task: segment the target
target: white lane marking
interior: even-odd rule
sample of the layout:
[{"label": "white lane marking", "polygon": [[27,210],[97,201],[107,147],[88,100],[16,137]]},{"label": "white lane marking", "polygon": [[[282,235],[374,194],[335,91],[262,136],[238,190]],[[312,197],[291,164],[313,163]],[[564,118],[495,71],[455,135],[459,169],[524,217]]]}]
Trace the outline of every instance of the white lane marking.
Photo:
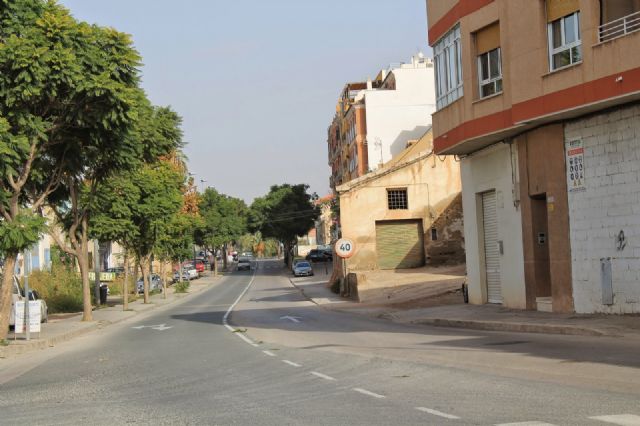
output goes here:
[{"label": "white lane marking", "polygon": [[289,320],[295,323],[300,323],[300,319],[302,319],[301,317],[289,316],[283,316],[279,318],[282,320]]},{"label": "white lane marking", "polygon": [[291,361],[287,360],[281,360],[285,363],[291,366],[296,367],[301,367],[301,365]]},{"label": "white lane marking", "polygon": [[353,388],[353,391],[355,391],[365,395],[371,396],[379,399],[386,398],[385,396],[360,388]]},{"label": "white lane marking", "polygon": [[333,381],[337,380],[336,379],[332,377],[318,372],[312,371],[311,374],[323,379]]},{"label": "white lane marking", "polygon": [[536,421],[529,421],[527,422],[508,423],[498,424],[494,426],[555,426],[555,425],[548,423]]},{"label": "white lane marking", "polygon": [[423,407],[415,407],[416,410],[430,414],[441,417],[454,420],[456,419],[460,419],[460,417],[435,410]]},{"label": "white lane marking", "polygon": [[619,415],[615,415],[601,416],[589,417],[590,419],[597,420],[622,426],[640,426],[640,416],[628,414],[623,414]]},{"label": "white lane marking", "polygon": [[257,267],[250,281],[243,291],[234,302],[228,309],[223,317],[222,323],[226,328],[244,341],[252,346],[257,347],[258,345],[242,333],[238,332],[232,327],[228,324],[228,319],[231,313],[235,307],[240,301],[242,299],[253,283],[256,275]]},{"label": "white lane marking", "polygon": [[267,355],[272,357],[276,357],[276,355],[274,353],[267,350],[263,350],[262,352]]}]

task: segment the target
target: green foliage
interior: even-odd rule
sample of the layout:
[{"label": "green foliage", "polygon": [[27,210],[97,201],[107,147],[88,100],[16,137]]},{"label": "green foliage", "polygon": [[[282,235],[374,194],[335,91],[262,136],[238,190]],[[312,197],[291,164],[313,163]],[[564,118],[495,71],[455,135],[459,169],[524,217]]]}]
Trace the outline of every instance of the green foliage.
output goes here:
[{"label": "green foliage", "polygon": [[158,236],[154,250],[154,254],[157,259],[167,261],[179,261],[193,257],[193,231],[200,226],[201,218],[190,215],[180,211],[172,215],[168,219],[162,232]]},{"label": "green foliage", "polygon": [[269,193],[263,197],[255,199],[250,209],[249,218],[249,228],[254,231],[260,230],[265,238],[275,238],[287,245],[294,244],[297,237],[305,235],[313,226],[320,213],[318,208],[312,202],[312,196],[307,193],[308,185],[301,184],[295,185],[284,184],[272,186]]},{"label": "green foliage", "polygon": [[78,312],[82,311],[82,286],[81,279],[73,269],[60,264],[53,263],[51,271],[35,271],[30,274],[29,279],[29,286],[38,292],[39,296],[45,300],[49,309],[49,313],[65,313]]},{"label": "green foliage", "polygon": [[217,248],[222,246],[226,243],[239,239],[247,231],[247,218],[248,210],[246,205],[243,200],[222,194],[213,188],[208,188],[203,194],[199,206],[200,213],[202,220],[195,234],[197,244],[213,248]]},{"label": "green foliage", "polygon": [[174,286],[174,292],[177,293],[187,293],[190,286],[190,282],[188,281],[183,281],[176,283]]},{"label": "green foliage", "polygon": [[11,254],[16,254],[21,251],[31,247],[39,241],[40,237],[45,229],[45,222],[43,218],[26,209],[21,209],[12,221],[0,220],[0,253]]}]

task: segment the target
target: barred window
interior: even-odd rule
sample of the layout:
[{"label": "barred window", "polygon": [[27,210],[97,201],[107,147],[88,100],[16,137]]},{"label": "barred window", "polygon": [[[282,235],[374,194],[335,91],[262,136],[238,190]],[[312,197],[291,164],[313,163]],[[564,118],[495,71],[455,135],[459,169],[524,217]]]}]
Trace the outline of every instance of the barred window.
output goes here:
[{"label": "barred window", "polygon": [[391,210],[408,209],[408,204],[407,189],[387,189],[388,203],[388,208]]}]

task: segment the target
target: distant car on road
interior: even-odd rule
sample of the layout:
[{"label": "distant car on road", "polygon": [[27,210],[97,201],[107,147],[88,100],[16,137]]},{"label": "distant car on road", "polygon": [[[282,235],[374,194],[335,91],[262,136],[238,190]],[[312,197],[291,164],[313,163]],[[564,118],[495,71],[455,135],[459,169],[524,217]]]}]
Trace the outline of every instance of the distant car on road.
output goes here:
[{"label": "distant car on road", "polygon": [[307,261],[299,261],[294,267],[293,272],[294,276],[298,277],[305,276],[313,276],[314,274],[313,268],[312,268],[310,263]]},{"label": "distant car on road", "polygon": [[323,251],[316,249],[314,249],[309,252],[305,258],[306,260],[314,262],[323,261],[327,260],[326,259],[325,253]]},{"label": "distant car on road", "polygon": [[249,257],[246,257],[242,256],[244,257],[239,257],[237,268],[238,271],[243,270],[251,270],[251,261]]}]

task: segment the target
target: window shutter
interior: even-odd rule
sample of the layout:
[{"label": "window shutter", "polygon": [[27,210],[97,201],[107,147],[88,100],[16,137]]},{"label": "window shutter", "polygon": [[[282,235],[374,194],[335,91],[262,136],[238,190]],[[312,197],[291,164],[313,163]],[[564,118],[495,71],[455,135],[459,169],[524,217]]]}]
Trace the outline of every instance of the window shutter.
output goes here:
[{"label": "window shutter", "polygon": [[500,30],[499,23],[495,23],[476,32],[476,40],[477,56],[487,52],[500,47]]},{"label": "window shutter", "polygon": [[547,6],[547,22],[552,22],[563,17],[571,14],[579,10],[579,0],[547,0],[546,4]]}]

